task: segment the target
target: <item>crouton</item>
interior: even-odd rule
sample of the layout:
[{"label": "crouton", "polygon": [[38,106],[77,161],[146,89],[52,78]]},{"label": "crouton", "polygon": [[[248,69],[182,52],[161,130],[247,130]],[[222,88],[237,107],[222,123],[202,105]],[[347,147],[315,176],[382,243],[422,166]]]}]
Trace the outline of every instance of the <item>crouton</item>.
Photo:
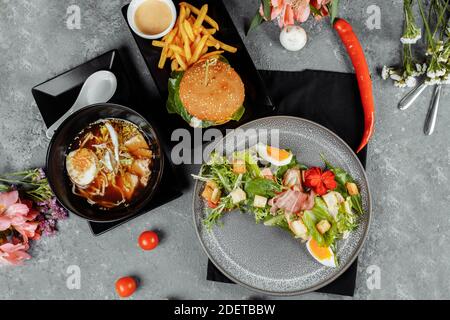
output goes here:
[{"label": "crouton", "polygon": [[345,185],[347,190],[349,194],[349,195],[353,196],[354,195],[358,195],[359,193],[359,191],[357,185],[354,183],[347,182]]},{"label": "crouton", "polygon": [[214,188],[210,200],[212,203],[217,204],[219,201],[221,196],[221,192],[219,188]]},{"label": "crouton", "polygon": [[232,166],[233,164],[233,172],[237,174],[242,174],[246,173],[246,165],[244,160],[242,159],[233,159]]},{"label": "crouton", "polygon": [[254,207],[260,208],[264,208],[266,206],[268,199],[265,197],[257,195],[255,195],[254,201],[253,203]]},{"label": "crouton", "polygon": [[245,200],[246,200],[246,193],[240,188],[238,188],[234,190],[230,193],[230,195],[232,199],[233,204],[237,204]]},{"label": "crouton", "polygon": [[316,225],[316,227],[321,234],[323,234],[327,232],[331,227],[331,224],[326,220],[320,220]]}]

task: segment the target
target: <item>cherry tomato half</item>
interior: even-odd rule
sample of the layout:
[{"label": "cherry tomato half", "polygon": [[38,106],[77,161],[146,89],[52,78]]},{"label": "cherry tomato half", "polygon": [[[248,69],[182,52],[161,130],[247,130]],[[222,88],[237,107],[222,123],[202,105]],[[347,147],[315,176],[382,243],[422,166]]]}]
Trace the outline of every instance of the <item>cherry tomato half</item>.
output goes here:
[{"label": "cherry tomato half", "polygon": [[136,290],[137,286],[136,280],[132,277],[123,277],[119,279],[118,279],[115,284],[115,288],[117,293],[120,297],[128,297],[132,295]]},{"label": "cherry tomato half", "polygon": [[140,247],[144,250],[152,250],[158,246],[159,240],[158,236],[155,232],[151,231],[145,231],[139,236],[138,243]]}]

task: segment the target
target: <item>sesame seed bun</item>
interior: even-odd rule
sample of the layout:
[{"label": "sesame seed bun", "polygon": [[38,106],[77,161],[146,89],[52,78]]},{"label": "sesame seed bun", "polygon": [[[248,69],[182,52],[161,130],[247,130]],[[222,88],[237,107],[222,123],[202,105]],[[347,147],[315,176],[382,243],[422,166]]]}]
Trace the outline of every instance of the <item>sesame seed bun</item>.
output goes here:
[{"label": "sesame seed bun", "polygon": [[199,62],[190,67],[184,74],[181,80],[179,93],[181,101],[189,114],[201,120],[217,123],[224,123],[230,120],[233,116],[243,104],[245,96],[244,85],[240,77],[234,69],[228,64],[217,59],[213,60]]}]

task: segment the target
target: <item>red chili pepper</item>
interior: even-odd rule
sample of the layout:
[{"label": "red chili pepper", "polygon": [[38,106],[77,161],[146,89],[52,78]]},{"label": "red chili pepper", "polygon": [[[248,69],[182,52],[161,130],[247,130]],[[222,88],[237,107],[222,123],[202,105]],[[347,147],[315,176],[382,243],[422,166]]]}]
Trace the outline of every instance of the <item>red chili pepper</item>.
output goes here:
[{"label": "red chili pepper", "polygon": [[334,190],[337,186],[333,172],[329,171],[322,172],[322,169],[317,167],[312,167],[306,171],[304,175],[305,179],[304,183],[306,187],[313,189],[316,194],[321,195],[326,194],[327,190]]},{"label": "red chili pepper", "polygon": [[365,121],[364,120],[365,127],[363,136],[360,144],[356,152],[359,152],[366,146],[374,131],[375,114],[374,113],[374,100],[372,90],[372,83],[368,66],[361,45],[350,24],[345,20],[340,18],[335,20],[333,27],[338,33],[345,47],[354,67],[356,74],[359,89],[363,108]]}]

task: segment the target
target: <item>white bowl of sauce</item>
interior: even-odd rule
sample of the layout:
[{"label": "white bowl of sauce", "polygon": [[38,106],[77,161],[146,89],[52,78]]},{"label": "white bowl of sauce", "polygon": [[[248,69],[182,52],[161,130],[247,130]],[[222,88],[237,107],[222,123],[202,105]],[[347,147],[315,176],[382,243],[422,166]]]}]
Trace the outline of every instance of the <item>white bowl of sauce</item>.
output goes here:
[{"label": "white bowl of sauce", "polygon": [[142,38],[151,39],[158,39],[169,33],[175,24],[177,15],[174,3],[170,0],[132,0],[127,11],[127,19],[133,31]]}]

